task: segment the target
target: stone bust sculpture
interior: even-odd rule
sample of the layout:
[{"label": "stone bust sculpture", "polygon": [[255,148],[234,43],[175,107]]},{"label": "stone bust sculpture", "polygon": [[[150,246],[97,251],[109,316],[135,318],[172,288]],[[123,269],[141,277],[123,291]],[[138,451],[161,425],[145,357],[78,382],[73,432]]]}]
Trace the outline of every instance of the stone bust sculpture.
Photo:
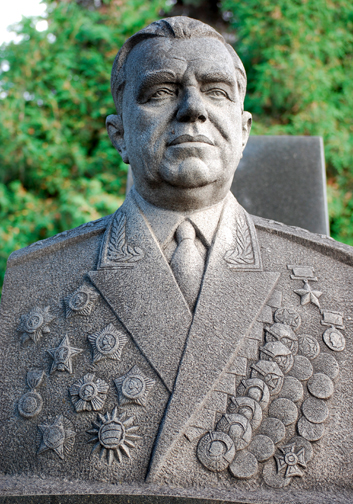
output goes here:
[{"label": "stone bust sculpture", "polygon": [[0,312],[0,343],[2,355],[1,464],[2,495],[21,495],[30,488],[32,493],[44,495],[49,487],[57,493],[111,493],[127,497],[120,502],[139,502],[134,496],[176,495],[234,502],[332,502],[330,492],[335,492],[335,502],[351,502],[352,445],[350,424],[352,403],[351,371],[353,352],[351,346],[352,316],[353,250],[324,236],[247,215],[228,190],[249,135],[252,116],[243,109],[247,75],[238,56],[217,32],[203,23],[182,16],[155,22],[129,39],[117,54],[112,71],[112,92],[118,114],[106,118],[110,140],[133,171],[134,187],[115,214],[14,252],[9,259]]}]

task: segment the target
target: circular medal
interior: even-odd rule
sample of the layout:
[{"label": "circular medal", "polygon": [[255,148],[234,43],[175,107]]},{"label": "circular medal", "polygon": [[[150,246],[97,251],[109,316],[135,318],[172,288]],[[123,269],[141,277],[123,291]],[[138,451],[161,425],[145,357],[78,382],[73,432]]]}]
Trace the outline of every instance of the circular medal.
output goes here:
[{"label": "circular medal", "polygon": [[25,394],[20,398],[18,406],[19,413],[25,418],[31,418],[39,414],[42,409],[43,403],[42,397],[38,393],[31,391]]},{"label": "circular medal", "polygon": [[217,431],[219,432],[210,432],[203,436],[200,440],[197,447],[197,456],[202,465],[211,471],[218,472],[225,470],[232,461],[235,455],[235,449],[234,444],[230,437],[223,432]]}]

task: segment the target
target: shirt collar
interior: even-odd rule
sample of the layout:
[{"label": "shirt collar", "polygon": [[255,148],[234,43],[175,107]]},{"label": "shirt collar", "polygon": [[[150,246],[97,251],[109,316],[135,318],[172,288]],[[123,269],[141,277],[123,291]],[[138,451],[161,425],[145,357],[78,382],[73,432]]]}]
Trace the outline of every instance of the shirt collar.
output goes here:
[{"label": "shirt collar", "polygon": [[224,200],[212,206],[193,212],[180,212],[159,208],[153,205],[140,196],[134,188],[131,189],[132,193],[138,205],[151,227],[153,232],[162,248],[173,239],[176,230],[180,223],[186,218],[190,220],[206,243],[207,247],[210,247],[216,230],[224,204]]}]

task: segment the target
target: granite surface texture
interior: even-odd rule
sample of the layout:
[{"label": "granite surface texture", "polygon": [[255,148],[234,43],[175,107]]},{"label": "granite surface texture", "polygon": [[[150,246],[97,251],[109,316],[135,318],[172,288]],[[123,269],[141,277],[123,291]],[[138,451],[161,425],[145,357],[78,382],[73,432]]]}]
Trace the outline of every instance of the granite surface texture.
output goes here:
[{"label": "granite surface texture", "polygon": [[245,149],[244,154],[235,173],[231,189],[240,204],[251,214],[282,222],[289,225],[303,228],[315,233],[329,234],[328,210],[326,196],[326,175],[323,142],[321,137],[297,136],[251,136]]},{"label": "granite surface texture", "polygon": [[[251,214],[281,222],[288,225],[304,228],[314,233],[329,234],[328,210],[326,192],[326,175],[323,142],[322,137],[296,136],[250,136],[231,185],[231,190],[241,205]],[[129,192],[133,184],[131,168],[129,168],[126,192]]]},{"label": "granite surface texture", "polygon": [[250,133],[251,115],[242,109],[247,76],[237,55],[211,27],[184,17],[158,21],[129,39],[117,55],[112,74],[112,89],[118,114],[107,118],[108,135],[125,161],[131,163],[135,183],[122,206],[112,215],[14,252],[9,258],[0,308],[0,454],[0,502],[57,503],[165,503],[225,502],[254,504],[345,503],[353,501],[352,480],[353,457],[352,414],[353,248],[339,243],[322,234],[249,215],[228,190]]}]

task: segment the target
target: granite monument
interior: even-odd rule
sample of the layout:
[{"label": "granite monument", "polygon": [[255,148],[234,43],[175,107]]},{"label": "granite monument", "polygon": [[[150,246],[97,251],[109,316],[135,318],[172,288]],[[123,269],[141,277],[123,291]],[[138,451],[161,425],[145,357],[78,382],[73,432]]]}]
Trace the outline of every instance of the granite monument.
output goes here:
[{"label": "granite monument", "polygon": [[59,502],[190,502],[297,503],[352,503],[353,442],[352,431],[353,393],[352,381],[353,277],[353,249],[328,237],[248,215],[228,190],[250,133],[251,115],[243,109],[246,84],[245,70],[237,54],[214,29],[200,22],[183,16],[156,21],[130,38],[117,54],[112,72],[112,91],[117,113],[106,118],[110,140],[133,171],[134,187],[116,213],[15,252],[9,258],[0,310],[1,383],[0,489],[5,502],[46,502],[46,494],[66,495]]}]

